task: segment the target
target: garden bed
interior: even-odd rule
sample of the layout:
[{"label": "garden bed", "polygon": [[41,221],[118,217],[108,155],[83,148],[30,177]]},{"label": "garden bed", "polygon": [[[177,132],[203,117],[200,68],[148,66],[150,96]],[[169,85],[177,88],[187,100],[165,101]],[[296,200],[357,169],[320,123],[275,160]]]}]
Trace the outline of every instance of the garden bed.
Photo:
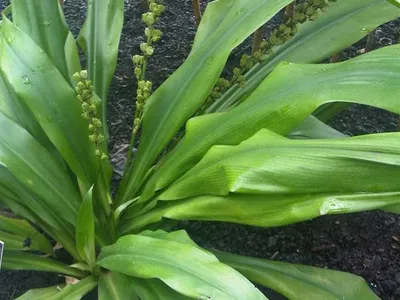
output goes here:
[{"label": "garden bed", "polygon": [[[377,295],[386,300],[400,299],[400,216],[382,212],[369,212],[356,214],[322,217],[314,220],[294,225],[269,229],[263,229],[224,223],[206,222],[180,222],[178,227],[186,230],[197,243],[206,248],[211,248],[239,254],[324,267],[350,272],[364,277]],[[130,128],[132,122],[135,85],[130,56],[138,53],[144,27],[141,21],[141,14],[144,8],[140,6],[141,0],[126,0],[126,16],[119,54],[118,67],[111,87],[109,108],[110,120],[110,147],[114,164],[118,164],[121,157],[114,154],[129,144]],[[164,34],[160,43],[156,45],[156,53],[149,63],[149,78],[158,86],[182,63],[189,52],[196,30],[190,0],[166,1],[166,12],[160,23]],[[332,126],[348,135],[356,135],[375,132],[397,131],[397,116],[383,111],[358,105],[354,105],[330,122]],[[53,285],[63,279],[55,275],[37,272],[15,271],[0,271],[0,299],[13,299],[29,289]],[[67,0],[65,4],[65,13],[72,30],[76,35],[84,20],[84,0],[75,1]],[[400,19],[380,27],[375,34],[375,47],[393,42],[400,31]],[[353,57],[365,44],[364,40],[344,52],[344,57]],[[272,29],[277,22],[275,18],[266,27],[266,32]],[[0,9],[4,8],[5,4],[4,0],[0,0]],[[236,61],[237,56],[233,55],[229,63]],[[240,49],[246,50],[248,43]]]}]

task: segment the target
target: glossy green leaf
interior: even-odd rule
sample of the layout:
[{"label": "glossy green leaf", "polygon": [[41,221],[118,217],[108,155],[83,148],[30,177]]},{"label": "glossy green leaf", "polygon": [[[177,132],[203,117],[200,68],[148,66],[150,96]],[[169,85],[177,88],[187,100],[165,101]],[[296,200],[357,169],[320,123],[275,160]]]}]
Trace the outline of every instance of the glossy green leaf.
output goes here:
[{"label": "glossy green leaf", "polygon": [[207,220],[231,222],[264,227],[281,226],[329,214],[349,213],[377,209],[386,209],[400,202],[400,191],[397,187],[397,179],[400,175],[400,133],[379,134],[348,138],[320,140],[290,140],[277,135],[265,129],[238,146],[214,146],[198,164],[157,198],[161,200],[173,200],[170,204],[160,203],[150,211],[123,223],[120,228],[121,233],[137,232],[150,224],[159,222],[163,217],[180,220]]},{"label": "glossy green leaf", "polygon": [[262,195],[230,194],[226,196],[217,196],[205,195],[177,201],[161,202],[152,210],[144,214],[125,221],[119,229],[122,234],[139,232],[151,224],[155,224],[164,218],[179,220],[219,221],[249,225],[260,227],[274,227],[292,224],[325,215],[336,214],[352,213],[379,209],[399,213],[399,204],[397,208],[392,205],[400,202],[400,192],[359,194],[349,193],[330,193],[298,195],[270,195],[266,196]]},{"label": "glossy green leaf", "polygon": [[76,284],[62,285],[41,289],[37,289],[31,290],[26,293],[16,300],[43,300],[47,299],[58,300],[79,300],[97,286],[97,280],[92,276],[85,278],[81,280]]},{"label": "glossy green leaf", "polygon": [[85,196],[80,208],[77,219],[76,224],[76,239],[77,249],[79,254],[83,260],[87,262],[90,266],[94,265],[96,259],[95,246],[95,218],[93,212],[92,196],[92,192],[93,188],[91,188]]},{"label": "glossy green leaf", "polygon": [[[14,24],[28,35],[39,47],[45,51],[53,64],[60,72],[67,81],[70,81],[70,77],[79,69],[79,58],[75,44],[70,42],[74,40],[73,36],[69,31],[66,24],[58,1],[38,0],[33,1],[29,0],[14,0],[11,2],[12,10],[12,15]],[[73,65],[78,66],[78,68],[70,69]]]},{"label": "glossy green leaf", "polygon": [[[213,13],[224,15],[225,19],[220,21],[218,28],[202,40],[201,46],[192,53],[182,66],[159,87],[147,101],[144,111],[141,142],[133,164],[123,181],[116,200],[118,205],[130,199],[134,198],[138,188],[146,173],[160,153],[187,120],[193,115],[206,99],[222,70],[232,49],[239,45],[242,41],[263,24],[269,20],[282,8],[292,0],[255,0],[251,1],[245,0],[222,0],[218,2],[234,3],[223,5],[212,5],[207,11],[210,15],[214,10],[219,10]],[[228,11],[220,9],[230,7]]]},{"label": "glossy green leaf", "polygon": [[92,276],[84,278],[77,283],[72,285],[67,285],[52,299],[57,300],[62,300],[66,299],[71,300],[78,300],[82,299],[82,298],[96,287],[98,283],[96,278],[93,276]]},{"label": "glossy green leaf", "polygon": [[[13,217],[0,214],[0,230],[11,234],[18,237],[23,242],[19,244],[19,249],[36,250],[45,253],[52,253],[52,247],[49,241],[40,233],[29,223],[25,220],[20,219]],[[1,241],[5,239],[0,238]]]},{"label": "glossy green leaf", "polygon": [[33,113],[43,129],[74,172],[84,183],[91,184],[97,179],[95,172],[97,168],[94,145],[88,140],[89,133],[87,121],[81,116],[82,112],[81,105],[76,98],[75,92],[61,74],[54,66],[47,54],[24,33],[16,27],[3,15],[3,23],[1,27],[2,37],[0,60],[0,68],[17,94],[25,103]]},{"label": "glossy green leaf", "polygon": [[56,285],[58,286],[54,286],[46,288],[34,289],[30,290],[19,297],[15,299],[18,300],[38,300],[53,299],[60,291],[64,286],[65,285]]},{"label": "glossy green leaf", "polygon": [[399,9],[400,7],[400,1],[398,0],[387,0],[388,2],[398,7]]},{"label": "glossy green leaf", "polygon": [[83,272],[77,269],[68,267],[68,266],[60,262],[47,258],[37,255],[24,252],[14,251],[8,251],[6,250],[3,257],[3,261],[2,268],[12,270],[28,270],[49,272],[58,273],[79,278],[83,277]]},{"label": "glossy green leaf", "polygon": [[65,170],[40,144],[21,127],[9,119],[0,112],[0,143],[0,164],[6,167],[19,182],[34,195],[36,194],[50,209],[62,219],[74,225],[80,201],[80,197]]},{"label": "glossy green leaf", "polygon": [[282,135],[287,135],[298,126],[318,107],[324,104],[337,101],[346,102],[353,102],[378,107],[396,113],[400,113],[400,105],[398,98],[400,91],[399,81],[400,61],[398,54],[400,50],[400,46],[396,45],[375,51],[343,63],[310,65],[296,64],[281,64],[257,89],[247,100],[231,111],[224,113],[212,114],[194,118],[188,121],[186,129],[186,135],[176,149],[161,163],[143,191],[141,201],[147,200],[154,192],[167,186],[195,165],[208,150],[214,145],[235,145],[250,137],[262,128],[268,128]]},{"label": "glossy green leaf", "polygon": [[321,139],[338,138],[345,137],[346,135],[338,131],[327,125],[315,117],[310,115],[303,123],[289,133],[287,137],[294,139]]},{"label": "glossy green leaf", "polygon": [[264,129],[237,146],[216,146],[211,149],[198,164],[179,179],[157,198],[161,200],[176,200],[201,195],[209,195],[226,196],[230,193],[273,195],[309,195],[309,197],[318,196],[324,193],[385,193],[400,192],[397,182],[400,175],[400,133],[392,133],[369,135],[341,139],[319,140],[290,140]]},{"label": "glossy green leaf", "polygon": [[65,247],[68,252],[76,258],[78,258],[77,251],[75,245],[75,234],[72,225],[65,222],[60,214],[50,208],[47,204],[31,191],[30,191],[25,187],[4,167],[0,165],[0,196],[3,202],[16,214],[36,224],[51,236],[55,240]]},{"label": "glossy green leaf", "polygon": [[194,298],[187,297],[177,292],[170,288],[164,283],[160,280],[156,279],[147,279],[131,278],[130,280],[134,286],[137,293],[140,297],[140,299],[163,300],[185,300],[192,299]]},{"label": "glossy green leaf", "polygon": [[109,88],[113,77],[116,66],[118,53],[118,48],[123,25],[124,4],[124,0],[98,0],[96,1],[88,0],[87,15],[86,19],[78,40],[86,55],[86,59],[88,66],[89,75],[93,83],[96,93],[102,100],[102,121],[105,126],[107,123],[107,100]]},{"label": "glossy green leaf", "polygon": [[[135,289],[136,285],[125,275],[120,273],[114,272],[109,272],[107,273],[101,273],[99,279],[99,284],[98,288],[99,292],[99,300],[124,300],[128,299],[133,300],[140,300],[136,294]],[[143,299],[152,299],[150,298],[142,298]]]},{"label": "glossy green leaf", "polygon": [[230,265],[254,282],[268,287],[293,300],[321,300],[356,299],[375,300],[379,299],[373,292],[363,278],[355,275],[343,272],[308,266],[285,263],[235,255],[221,252],[215,252],[216,256],[222,261]]},{"label": "glossy green leaf", "polygon": [[98,265],[109,270],[123,273],[131,276],[145,279],[158,278],[175,290],[189,297],[202,298],[231,299],[266,299],[254,286],[238,273],[232,269],[220,263],[213,255],[194,246],[174,241],[137,235],[129,235],[120,238],[114,245],[102,248],[98,261]]},{"label": "glossy green leaf", "polygon": [[[36,120],[33,114],[22,100],[18,97],[13,89],[10,85],[7,79],[0,69],[0,111],[2,112],[15,122],[24,128],[44,146],[49,149],[53,146],[48,138]],[[0,38],[0,44],[4,41]]]},{"label": "glossy green leaf", "polygon": [[208,110],[208,112],[224,111],[234,103],[241,99],[248,97],[260,84],[273,69],[282,61],[288,61],[294,63],[313,63],[318,62],[350,46],[371,32],[378,26],[394,19],[400,16],[400,11],[392,6],[384,0],[337,0],[339,1],[329,2],[329,6],[326,12],[319,13],[317,21],[307,22],[298,25],[298,31],[292,39],[281,46],[274,48],[274,54],[270,57],[261,65],[256,65],[246,77],[246,83],[244,88],[240,88],[236,85],[213,105]]}]

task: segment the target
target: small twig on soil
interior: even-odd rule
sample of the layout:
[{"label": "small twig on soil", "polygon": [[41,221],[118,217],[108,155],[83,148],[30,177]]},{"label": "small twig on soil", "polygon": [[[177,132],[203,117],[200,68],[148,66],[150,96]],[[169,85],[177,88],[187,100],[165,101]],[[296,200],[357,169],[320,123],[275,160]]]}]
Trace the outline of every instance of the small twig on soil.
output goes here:
[{"label": "small twig on soil", "polygon": [[312,248],[311,250],[312,252],[321,251],[328,250],[333,248],[337,246],[334,244],[330,244],[332,245],[324,245]]},{"label": "small twig on soil", "polygon": [[263,26],[259,28],[254,34],[252,46],[252,52],[253,54],[259,50],[260,48],[261,43],[263,39]]},{"label": "small twig on soil", "polygon": [[330,63],[335,63],[340,61],[341,60],[341,56],[340,53],[334,53],[330,58]]},{"label": "small twig on soil", "polygon": [[279,251],[276,251],[271,257],[270,259],[272,260],[276,258],[279,253]]},{"label": "small twig on soil", "polygon": [[196,23],[196,25],[199,26],[201,19],[202,15],[201,17],[201,9],[200,5],[199,0],[194,0],[192,1],[193,7]]},{"label": "small twig on soil", "polygon": [[366,43],[365,52],[367,52],[371,51],[374,45],[374,32],[372,32],[368,34]]},{"label": "small twig on soil", "polygon": [[296,1],[293,1],[292,3],[286,6],[284,14],[284,23],[286,23],[289,19],[289,18],[293,17]]}]

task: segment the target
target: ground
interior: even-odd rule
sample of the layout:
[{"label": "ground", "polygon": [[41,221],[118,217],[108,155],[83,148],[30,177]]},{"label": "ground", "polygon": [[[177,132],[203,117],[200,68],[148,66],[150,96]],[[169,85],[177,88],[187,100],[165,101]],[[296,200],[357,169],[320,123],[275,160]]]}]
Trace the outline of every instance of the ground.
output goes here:
[{"label": "ground", "polygon": [[[185,229],[197,243],[206,248],[213,248],[239,254],[324,267],[350,272],[364,277],[377,295],[386,300],[400,299],[400,216],[383,212],[369,212],[356,214],[322,217],[308,222],[277,228],[265,229],[215,222],[181,222],[177,227]],[[114,154],[129,142],[130,128],[132,122],[135,85],[130,57],[134,54],[138,54],[144,28],[140,17],[143,9],[140,5],[141,0],[126,0],[126,16],[119,54],[118,67],[111,87],[109,108],[110,122],[110,147],[114,164],[118,164],[123,157]],[[149,69],[150,79],[158,86],[181,64],[189,53],[196,29],[191,8],[191,0],[165,1],[166,12],[160,23],[164,35],[161,41],[156,47],[156,53],[150,62]],[[331,125],[346,134],[353,135],[397,130],[397,120],[395,115],[379,110],[355,105],[331,121]],[[0,299],[12,299],[29,289],[53,285],[63,279],[52,274],[20,271],[1,271],[0,276]],[[66,0],[65,5],[65,12],[72,31],[77,34],[85,17],[84,0]],[[400,30],[400,20],[388,23],[374,32],[374,48],[393,43]],[[365,43],[365,39],[344,52],[344,57],[352,57]],[[266,33],[276,25],[279,18],[275,18],[266,27]],[[237,60],[238,55],[233,55],[230,60],[231,65]],[[248,43],[234,53],[248,49]],[[0,0],[0,9],[4,9],[5,1]]]}]

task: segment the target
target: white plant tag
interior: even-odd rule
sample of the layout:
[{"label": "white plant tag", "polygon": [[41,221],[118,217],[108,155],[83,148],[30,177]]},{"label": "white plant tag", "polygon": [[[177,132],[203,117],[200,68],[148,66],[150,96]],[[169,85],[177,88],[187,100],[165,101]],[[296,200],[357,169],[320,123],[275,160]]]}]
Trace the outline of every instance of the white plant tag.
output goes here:
[{"label": "white plant tag", "polygon": [[3,255],[4,246],[4,242],[0,240],[0,270],[1,270]]}]

